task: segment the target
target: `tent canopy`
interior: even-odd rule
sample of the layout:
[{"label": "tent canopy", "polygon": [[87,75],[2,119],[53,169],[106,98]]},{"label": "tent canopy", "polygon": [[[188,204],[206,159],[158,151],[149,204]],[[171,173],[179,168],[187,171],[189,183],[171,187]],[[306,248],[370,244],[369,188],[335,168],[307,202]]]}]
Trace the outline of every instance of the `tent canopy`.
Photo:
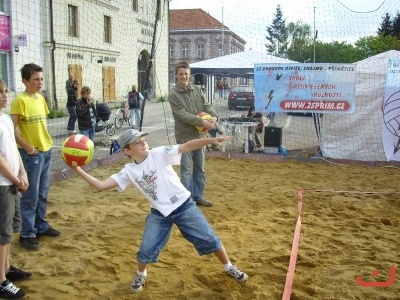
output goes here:
[{"label": "tent canopy", "polygon": [[221,77],[245,77],[250,78],[254,77],[254,64],[263,63],[297,63],[296,61],[280,58],[269,54],[256,52],[257,51],[249,50],[206,60],[190,64],[192,75],[199,74],[211,75]]}]

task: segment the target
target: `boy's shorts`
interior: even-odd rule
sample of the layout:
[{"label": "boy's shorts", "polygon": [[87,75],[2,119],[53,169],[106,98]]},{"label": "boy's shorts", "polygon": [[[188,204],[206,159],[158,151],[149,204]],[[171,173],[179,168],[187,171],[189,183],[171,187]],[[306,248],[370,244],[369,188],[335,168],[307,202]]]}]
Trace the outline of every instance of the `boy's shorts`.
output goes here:
[{"label": "boy's shorts", "polygon": [[22,224],[20,212],[20,194],[14,185],[9,186],[0,186],[0,244],[3,245],[9,244],[12,242],[14,233],[19,232]]}]

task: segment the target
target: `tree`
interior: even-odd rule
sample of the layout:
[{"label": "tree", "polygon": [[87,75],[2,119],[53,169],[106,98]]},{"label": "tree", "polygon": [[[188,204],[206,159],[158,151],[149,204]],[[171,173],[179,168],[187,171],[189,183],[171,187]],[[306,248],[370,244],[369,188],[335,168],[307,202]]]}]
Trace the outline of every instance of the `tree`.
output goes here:
[{"label": "tree", "polygon": [[368,57],[373,56],[386,51],[391,50],[400,50],[400,40],[397,39],[392,35],[385,36],[381,35],[376,36],[369,36],[361,38],[355,42],[356,51],[357,51],[358,60],[364,59]]},{"label": "tree", "polygon": [[400,39],[400,12],[397,12],[397,14],[393,19],[392,23],[393,35],[398,39]]},{"label": "tree", "polygon": [[289,59],[300,62],[304,62],[312,57],[312,51],[310,52],[313,39],[312,34],[311,27],[309,24],[305,24],[300,21],[295,22],[297,23],[290,22],[286,28],[288,39],[287,45],[287,50],[286,57]]},{"label": "tree", "polygon": [[272,23],[272,25],[267,27],[267,33],[266,37],[267,41],[266,46],[267,52],[279,57],[286,57],[287,41],[288,36],[286,28],[285,19],[283,19],[283,14],[280,5],[278,5]]},{"label": "tree", "polygon": [[385,36],[389,35],[393,35],[393,23],[389,14],[390,13],[386,13],[381,22],[380,26],[377,31],[378,35],[382,35]]}]

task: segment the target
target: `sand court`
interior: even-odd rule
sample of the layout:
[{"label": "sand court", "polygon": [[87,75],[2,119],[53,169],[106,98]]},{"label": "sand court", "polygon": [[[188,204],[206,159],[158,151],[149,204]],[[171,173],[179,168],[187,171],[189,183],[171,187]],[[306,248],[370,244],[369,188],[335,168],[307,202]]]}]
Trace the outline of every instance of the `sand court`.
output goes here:
[{"label": "sand court", "polygon": [[[245,284],[240,284],[225,275],[217,259],[212,255],[200,257],[192,246],[181,235],[176,227],[160,257],[159,263],[148,266],[148,279],[143,292],[138,295],[131,293],[130,287],[136,267],[136,252],[139,246],[145,217],[150,209],[147,202],[132,186],[122,194],[115,190],[97,192],[80,178],[73,177],[54,184],[50,187],[48,218],[53,226],[63,232],[58,239],[40,238],[41,249],[37,252],[29,252],[19,247],[16,236],[12,249],[11,263],[34,273],[31,280],[18,283],[29,293],[30,299],[282,299],[292,248],[292,243],[298,217],[298,189],[303,190],[301,218],[302,223],[298,253],[290,299],[400,299],[400,274],[389,287],[362,287],[356,281],[356,275],[369,282],[389,281],[391,265],[399,270],[400,227],[399,168],[338,165],[325,163],[307,163],[296,161],[272,162],[237,159],[233,157],[227,158],[208,158],[206,162],[207,178],[205,197],[214,201],[214,207],[201,209],[223,242],[232,261],[251,276]],[[89,171],[97,178],[104,179],[120,170],[126,161]],[[378,277],[371,274],[375,270],[379,271]]]}]

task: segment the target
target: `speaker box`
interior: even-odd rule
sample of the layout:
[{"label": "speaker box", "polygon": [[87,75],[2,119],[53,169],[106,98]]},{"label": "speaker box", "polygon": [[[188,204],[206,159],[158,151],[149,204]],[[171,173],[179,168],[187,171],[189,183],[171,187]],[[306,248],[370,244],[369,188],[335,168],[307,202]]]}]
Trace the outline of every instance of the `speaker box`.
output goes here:
[{"label": "speaker box", "polygon": [[204,74],[195,74],[194,77],[194,84],[197,85],[205,85],[206,83],[206,75]]},{"label": "speaker box", "polygon": [[264,135],[264,146],[267,147],[280,147],[282,143],[282,127],[269,126],[265,126],[264,129],[265,134]]}]

